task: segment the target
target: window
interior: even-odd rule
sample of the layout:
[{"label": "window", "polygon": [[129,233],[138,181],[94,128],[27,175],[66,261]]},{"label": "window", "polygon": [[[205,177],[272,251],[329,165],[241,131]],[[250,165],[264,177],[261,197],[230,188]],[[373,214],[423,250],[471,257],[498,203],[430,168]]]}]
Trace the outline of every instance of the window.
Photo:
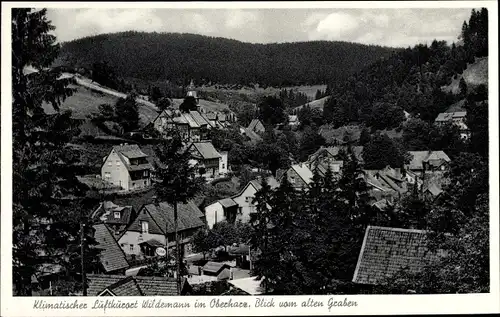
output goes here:
[{"label": "window", "polygon": [[110,178],[110,172],[105,172],[105,178],[108,179]]},{"label": "window", "polygon": [[295,178],[296,177],[292,176],[290,178],[290,183],[294,184],[295,182]]},{"label": "window", "polygon": [[144,233],[148,233],[149,225],[148,227],[148,222],[146,221],[141,221],[141,232]]},{"label": "window", "polygon": [[238,210],[239,214],[242,214],[242,207],[238,207]]},{"label": "window", "polygon": [[250,202],[252,197],[248,196],[246,197],[245,198],[245,202]]},{"label": "window", "polygon": [[130,244],[130,251],[133,252],[134,250],[134,245],[132,244]]},{"label": "window", "polygon": [[149,175],[149,171],[148,170],[144,170],[143,175],[143,176],[147,177]]},{"label": "window", "polygon": [[223,162],[222,167],[223,170],[225,168],[225,164]]},{"label": "window", "polygon": [[109,168],[110,167],[112,166],[112,162],[110,160],[108,163]]},{"label": "window", "polygon": [[114,212],[114,218],[118,219],[122,217],[120,217],[120,212]]},{"label": "window", "polygon": [[120,162],[118,159],[116,162],[116,166],[120,166]]}]

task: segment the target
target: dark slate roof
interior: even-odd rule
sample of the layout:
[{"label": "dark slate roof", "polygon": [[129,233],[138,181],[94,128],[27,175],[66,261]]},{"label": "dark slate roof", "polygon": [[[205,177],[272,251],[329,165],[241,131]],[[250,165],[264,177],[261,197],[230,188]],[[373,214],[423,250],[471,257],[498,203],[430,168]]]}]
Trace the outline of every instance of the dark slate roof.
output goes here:
[{"label": "dark slate roof", "polygon": [[442,151],[410,151],[408,152],[412,155],[412,159],[409,165],[409,169],[412,170],[419,170],[423,169],[423,162],[427,162],[430,160],[442,160],[447,162],[451,161],[449,157]]},{"label": "dark slate roof", "polygon": [[[97,220],[98,219],[103,222],[109,224],[129,225],[133,211],[133,206],[119,206],[110,201],[106,201],[101,203],[97,209],[92,213],[92,218]],[[115,218],[114,212],[120,212],[120,218]]]},{"label": "dark slate roof", "polygon": [[190,111],[190,114],[194,120],[195,120],[197,124],[201,126],[206,125],[208,125],[208,121],[199,113],[201,112],[195,111]]},{"label": "dark slate roof", "polygon": [[140,149],[138,145],[134,144],[132,145],[126,145],[114,146],[113,148],[118,154],[122,162],[128,171],[136,171],[148,169],[150,170],[154,167],[148,162],[144,164],[134,165],[129,164],[124,158],[125,157],[129,159],[146,158],[150,157]]},{"label": "dark slate roof", "polygon": [[197,142],[192,144],[192,146],[196,149],[203,159],[211,159],[220,158],[221,156],[215,148],[211,142]]},{"label": "dark slate roof", "polygon": [[[89,296],[97,296],[105,290],[107,289],[117,296],[175,296],[179,295],[177,291],[176,281],[174,278],[162,277],[140,276],[131,276],[127,277],[123,275],[111,275],[87,274],[88,286],[87,292]],[[187,280],[184,277],[183,282],[183,290],[188,286]]]},{"label": "dark slate roof", "polygon": [[362,247],[359,256],[353,279],[353,282],[364,284],[376,284],[393,275],[403,268],[409,268],[410,272],[417,272],[436,257],[427,249],[427,242],[426,231],[420,230],[383,227],[368,226],[365,235]]},{"label": "dark slate roof", "polygon": [[223,270],[225,268],[229,268],[231,267],[227,264],[218,262],[208,262],[202,267],[203,271],[204,271],[216,274]]},{"label": "dark slate roof", "polygon": [[113,149],[118,153],[130,159],[145,157],[149,156],[143,152],[142,151],[139,147],[139,146],[135,144],[130,144],[132,145],[126,145],[114,146]]},{"label": "dark slate roof", "polygon": [[[204,215],[196,205],[191,201],[186,204],[178,204],[178,231],[202,227],[204,224],[201,219]],[[157,224],[162,232],[162,234],[166,227],[169,234],[174,232],[174,214],[173,207],[166,203],[162,202],[158,204],[149,204],[144,206]]]},{"label": "dark slate roof", "polygon": [[127,260],[123,251],[117,242],[109,228],[104,224],[97,224],[93,226],[95,230],[94,236],[98,244],[97,247],[101,249],[100,256],[100,261],[106,272],[110,272],[122,269],[125,269],[129,267]]},{"label": "dark slate roof", "polygon": [[125,278],[124,278],[113,284],[106,288],[116,296],[144,296],[134,276],[130,276]]}]

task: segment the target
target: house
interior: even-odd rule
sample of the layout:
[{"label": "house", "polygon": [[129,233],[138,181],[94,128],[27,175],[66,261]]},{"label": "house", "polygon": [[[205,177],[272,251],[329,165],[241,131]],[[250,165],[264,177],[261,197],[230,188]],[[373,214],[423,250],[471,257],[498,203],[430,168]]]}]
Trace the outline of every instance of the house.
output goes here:
[{"label": "house", "polygon": [[391,277],[401,269],[408,268],[410,273],[417,272],[432,261],[437,259],[437,253],[431,253],[427,246],[427,232],[422,230],[369,226],[366,230],[353,278],[353,282],[363,284],[379,284],[384,282],[384,279]]},{"label": "house", "polygon": [[221,158],[219,162],[219,174],[223,176],[224,176],[228,173],[229,169],[228,162],[228,151],[219,151],[219,153],[221,156]]},{"label": "house", "polygon": [[467,112],[465,111],[459,111],[455,112],[449,112],[439,113],[436,119],[435,120],[436,125],[443,125],[447,123],[452,123],[459,127],[461,132],[461,136],[464,140],[465,139],[469,138],[470,134],[469,130],[466,124],[466,118]]},{"label": "house", "polygon": [[292,187],[297,190],[306,190],[309,186],[312,181],[313,175],[312,171],[308,168],[306,164],[302,163],[296,164],[291,166],[290,168],[285,171],[278,171],[278,180],[281,184],[283,177],[287,177],[288,180]]},{"label": "house", "polygon": [[250,131],[257,133],[262,133],[266,131],[265,127],[262,122],[258,119],[253,119],[250,123],[247,129]]},{"label": "house", "polygon": [[443,172],[447,170],[448,164],[451,160],[443,151],[408,151],[412,155],[412,159],[405,169],[421,175],[424,171],[427,172]]},{"label": "house", "polygon": [[241,127],[240,128],[240,134],[249,138],[251,142],[255,144],[256,143],[262,140],[262,137],[257,133],[247,128]]},{"label": "house", "polygon": [[228,277],[231,275],[226,273],[229,273],[231,268],[228,264],[219,262],[214,262],[208,261],[202,268],[202,272],[204,275],[222,277],[219,279],[229,279],[224,277]]},{"label": "house", "polygon": [[153,127],[162,134],[166,134],[170,130],[176,130],[184,141],[195,141],[206,140],[208,136],[208,131],[212,128],[216,127],[216,122],[213,122],[207,118],[207,116],[197,111],[192,111],[185,113],[183,113],[177,110],[166,109],[161,112],[158,115],[152,122]]},{"label": "house", "polygon": [[102,273],[109,274],[115,274],[124,275],[129,266],[125,253],[119,245],[114,234],[107,225],[103,223],[104,224],[97,224],[93,226],[94,230],[94,237],[97,243],[96,248],[100,249],[99,258],[102,268]]},{"label": "house", "polygon": [[88,296],[170,296],[189,295],[193,292],[191,287],[185,278],[182,279],[180,293],[178,292],[176,279],[168,277],[146,276],[133,276],[111,275],[87,274],[87,281],[88,285],[87,292]]},{"label": "house", "polygon": [[346,156],[349,152],[349,147],[352,151],[352,154],[359,164],[363,163],[362,153],[363,151],[363,146],[351,146],[343,145],[341,146],[325,147],[321,146],[317,151],[309,156],[307,161],[307,165],[311,166],[317,161],[323,162],[327,162],[342,161],[346,153]]},{"label": "house", "polygon": [[338,160],[340,148],[336,147],[322,147],[313,154],[309,156],[306,162],[307,167],[312,171],[317,170],[320,175],[324,176],[329,167],[331,171],[334,175],[340,175],[342,167],[344,162],[342,160]]},{"label": "house", "polygon": [[138,145],[129,145],[125,144],[118,146],[114,146],[109,154],[104,158],[104,162],[101,168],[101,175],[102,179],[125,190],[133,190],[142,189],[151,186],[151,172],[153,168],[148,159],[148,155],[141,150]]},{"label": "house", "polygon": [[221,162],[222,157],[220,153],[216,150],[211,142],[195,142],[188,146],[187,151],[189,151],[192,157],[192,162],[196,164],[200,175],[204,177],[210,179],[218,178],[220,173],[219,169],[221,165],[220,160]]},{"label": "house", "polygon": [[[139,211],[133,222],[129,225],[124,234],[120,237],[119,242],[120,246],[128,256],[138,258],[145,258],[155,256],[156,247],[164,247],[168,244],[168,248],[175,247],[174,211],[172,206],[162,201],[161,203],[144,205]],[[178,234],[180,239],[181,253],[186,254],[191,254],[191,246],[190,241],[193,234],[199,229],[205,227],[204,215],[196,205],[191,201],[185,204],[178,204]]]},{"label": "house", "polygon": [[[250,214],[255,212],[255,206],[252,199],[255,197],[255,193],[257,192],[262,188],[260,180],[251,180],[245,187],[240,190],[240,192],[230,197],[219,200],[205,207],[205,215],[207,224],[209,228],[212,228],[215,223],[225,221],[231,222],[240,221],[245,223],[250,221]],[[279,186],[278,181],[273,177],[268,177],[267,181],[271,188],[273,189]]]},{"label": "house", "polygon": [[408,190],[407,185],[406,178],[402,174],[401,170],[397,168],[392,168],[388,166],[381,170],[364,170],[368,187],[373,190],[392,191],[396,193],[399,197],[403,194]]},{"label": "house", "polygon": [[289,115],[288,118],[288,125],[292,127],[295,127],[300,125],[300,122],[297,115]]},{"label": "house", "polygon": [[119,206],[110,201],[105,201],[98,206],[98,207],[91,215],[91,217],[94,221],[106,224],[110,230],[114,233],[115,236],[119,237],[124,231],[135,217],[134,210],[132,206]]},{"label": "house", "polygon": [[427,186],[423,189],[423,194],[425,199],[430,201],[434,201],[440,197],[443,192],[443,191],[439,185],[433,182]]},{"label": "house", "polygon": [[238,205],[230,196],[229,198],[225,198],[217,201],[205,207],[205,214],[207,225],[211,230],[216,223],[224,221],[233,222],[235,221],[235,216],[238,210]]}]

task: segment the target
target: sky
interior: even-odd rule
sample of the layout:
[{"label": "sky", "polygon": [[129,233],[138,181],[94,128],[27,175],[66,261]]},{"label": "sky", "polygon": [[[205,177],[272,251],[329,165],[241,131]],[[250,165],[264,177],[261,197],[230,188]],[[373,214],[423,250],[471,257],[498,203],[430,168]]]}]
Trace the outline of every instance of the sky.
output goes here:
[{"label": "sky", "polygon": [[417,9],[413,8],[381,9],[155,9],[151,8],[137,9],[105,9],[101,8],[75,9],[59,9],[49,9],[47,15],[56,28],[55,33],[59,41],[63,42],[87,36],[133,30],[137,31],[190,33],[229,38],[252,43],[275,43],[320,40],[345,41],[393,47],[406,47],[421,43],[431,43],[434,39],[452,42],[457,40],[463,21],[469,19],[471,8],[447,8]]}]

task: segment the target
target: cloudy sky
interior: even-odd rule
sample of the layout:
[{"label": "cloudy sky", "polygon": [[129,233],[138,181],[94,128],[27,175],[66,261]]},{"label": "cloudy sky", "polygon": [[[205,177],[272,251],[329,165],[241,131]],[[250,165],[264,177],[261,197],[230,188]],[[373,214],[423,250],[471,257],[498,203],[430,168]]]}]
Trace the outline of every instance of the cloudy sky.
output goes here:
[{"label": "cloudy sky", "polygon": [[429,43],[434,39],[450,41],[456,41],[464,20],[468,20],[471,10],[468,8],[446,9],[275,9],[107,9],[48,9],[48,16],[56,27],[55,33],[60,41],[66,41],[92,35],[131,30],[146,31],[193,33],[234,39],[246,42],[257,43],[289,42],[315,40],[337,40],[396,47],[412,45],[425,42]]}]

